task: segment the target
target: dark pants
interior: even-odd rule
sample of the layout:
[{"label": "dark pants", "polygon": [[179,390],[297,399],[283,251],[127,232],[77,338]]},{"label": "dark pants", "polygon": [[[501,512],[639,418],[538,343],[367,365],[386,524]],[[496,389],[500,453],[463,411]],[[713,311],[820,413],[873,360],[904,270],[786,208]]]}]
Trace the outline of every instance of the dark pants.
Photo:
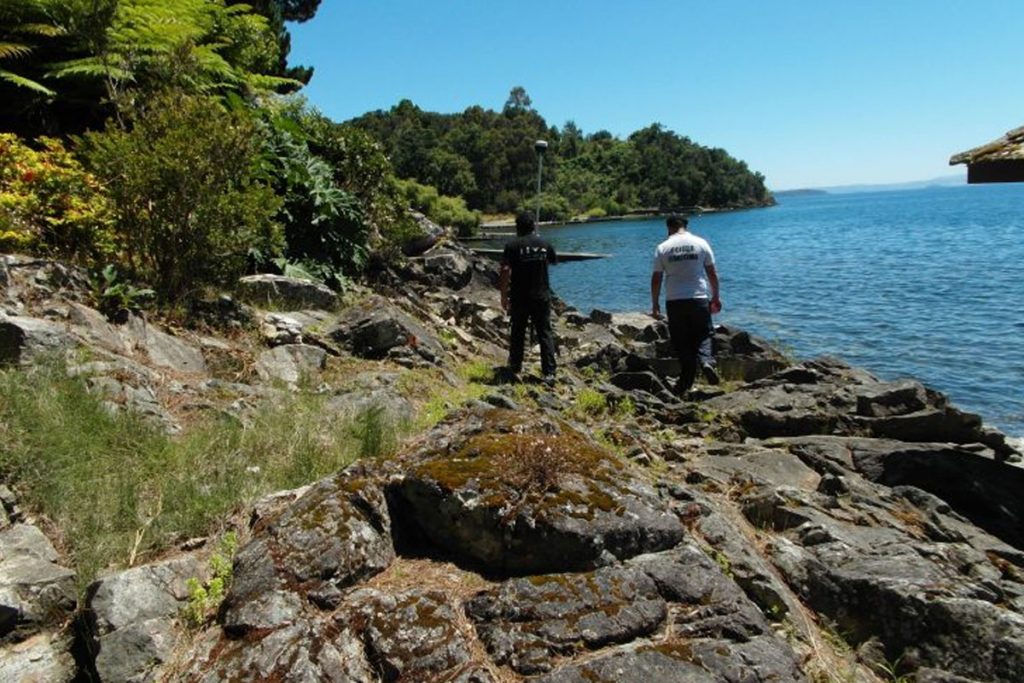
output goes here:
[{"label": "dark pants", "polygon": [[679,380],[676,389],[677,393],[688,391],[693,385],[698,365],[714,365],[712,346],[713,326],[709,307],[709,301],[705,299],[680,299],[666,301],[666,310],[670,335],[681,369]]},{"label": "dark pants", "polygon": [[519,372],[522,365],[526,330],[528,321],[532,323],[537,339],[540,345],[542,371],[544,375],[554,375],[556,367],[554,341],[550,320],[550,302],[546,300],[528,300],[520,302],[513,301],[510,307],[511,325],[510,346],[508,366],[513,372]]}]

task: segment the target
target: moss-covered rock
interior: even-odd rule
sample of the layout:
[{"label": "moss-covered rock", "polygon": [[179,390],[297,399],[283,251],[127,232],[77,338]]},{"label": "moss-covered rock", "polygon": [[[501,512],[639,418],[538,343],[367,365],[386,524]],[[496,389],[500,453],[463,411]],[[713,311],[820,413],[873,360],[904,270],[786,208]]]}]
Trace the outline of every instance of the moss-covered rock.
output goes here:
[{"label": "moss-covered rock", "polygon": [[666,603],[659,595],[653,580],[642,571],[616,566],[581,574],[551,574],[509,580],[494,589],[480,593],[467,604],[467,612],[476,623],[477,632],[496,662],[509,665],[518,672],[527,675],[549,671],[557,657],[576,654],[581,651],[630,641],[654,632],[666,618]]},{"label": "moss-covered rock", "polygon": [[388,495],[402,522],[461,560],[504,575],[592,569],[615,559],[672,547],[684,537],[679,519],[665,509],[658,495],[633,467],[563,422],[540,413],[518,413],[496,410],[461,416],[435,430],[408,455],[410,462],[404,475],[389,484]]},{"label": "moss-covered rock", "polygon": [[302,622],[271,630],[251,631],[245,638],[235,639],[213,633],[206,634],[206,638],[195,643],[187,671],[175,674],[173,680],[195,683],[242,683],[252,681],[287,681],[297,683],[368,683],[379,681],[356,635],[327,622]]},{"label": "moss-covered rock", "polygon": [[358,631],[369,656],[385,681],[413,681],[446,680],[473,667],[469,642],[457,623],[457,605],[443,592],[436,590],[411,590],[394,593],[373,589],[361,589],[349,596],[338,616],[339,622]]},{"label": "moss-covered rock", "polygon": [[273,628],[295,620],[308,601],[322,608],[333,608],[340,599],[340,590],[385,569],[395,558],[390,532],[390,521],[381,490],[359,467],[351,469],[320,482],[282,513],[258,523],[251,541],[241,549],[235,559],[234,581],[226,598],[221,620],[226,630],[235,633],[243,633],[255,628]]}]

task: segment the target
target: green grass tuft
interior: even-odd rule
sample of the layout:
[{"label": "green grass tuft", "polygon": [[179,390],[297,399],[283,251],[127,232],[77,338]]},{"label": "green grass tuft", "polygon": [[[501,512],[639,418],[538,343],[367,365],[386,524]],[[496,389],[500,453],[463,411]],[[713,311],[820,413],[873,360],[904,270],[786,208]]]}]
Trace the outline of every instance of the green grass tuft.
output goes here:
[{"label": "green grass tuft", "polygon": [[69,377],[60,364],[44,364],[25,369],[0,369],[0,479],[17,489],[25,502],[54,522],[84,588],[104,567],[131,565],[186,537],[209,534],[238,506],[268,493],[307,484],[343,468],[361,456],[379,456],[396,445],[396,425],[390,425],[380,410],[346,420],[325,409],[326,396],[299,392],[270,401],[245,425],[233,418],[211,418],[173,438],[134,414],[110,411],[99,399],[88,392],[84,378]]},{"label": "green grass tuft", "polygon": [[595,416],[603,414],[608,409],[608,403],[605,395],[598,391],[585,386],[577,392],[574,401],[573,409],[578,415],[585,416]]}]

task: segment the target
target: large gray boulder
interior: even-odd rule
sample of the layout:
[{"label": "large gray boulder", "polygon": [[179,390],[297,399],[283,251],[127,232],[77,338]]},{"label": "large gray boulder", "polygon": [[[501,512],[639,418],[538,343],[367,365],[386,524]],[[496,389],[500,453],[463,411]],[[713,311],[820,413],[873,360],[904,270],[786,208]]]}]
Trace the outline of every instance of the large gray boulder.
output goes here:
[{"label": "large gray boulder", "polygon": [[1024,489],[1024,470],[1001,463],[992,457],[948,443],[907,443],[889,439],[846,437],[803,437],[775,441],[815,467],[824,470],[856,472],[868,480],[890,487],[912,486],[936,496],[952,509],[981,528],[1024,552],[1024,499],[1018,493]]},{"label": "large gray boulder", "polygon": [[238,285],[239,298],[256,306],[281,310],[292,310],[315,309],[332,310],[338,305],[337,293],[324,285],[312,281],[272,274],[259,274],[240,278]]},{"label": "large gray boulder", "polygon": [[77,666],[71,653],[71,638],[67,634],[55,635],[51,631],[34,635],[23,641],[0,646],[0,681],[6,681],[22,683],[70,683],[78,678]]},{"label": "large gray boulder", "polygon": [[74,571],[60,565],[58,554],[49,540],[35,525],[16,524],[0,531],[0,641],[21,640],[41,630],[61,626],[75,609],[77,601]]},{"label": "large gray boulder", "polygon": [[290,385],[296,385],[304,381],[315,381],[326,366],[327,351],[315,346],[302,344],[286,344],[263,351],[257,359],[256,371],[261,380],[268,382],[278,381]]},{"label": "large gray boulder", "polygon": [[13,304],[15,308],[22,309],[30,302],[51,302],[57,299],[68,301],[80,301],[91,297],[92,284],[87,271],[83,268],[72,266],[62,262],[14,254],[0,255],[1,271],[6,274],[0,276],[4,280],[0,285],[4,287],[7,300]]},{"label": "large gray boulder", "polygon": [[658,495],[637,471],[565,424],[542,415],[493,410],[463,416],[454,428],[443,425],[408,455],[410,462],[403,475],[388,484],[388,495],[397,514],[429,540],[467,563],[477,564],[493,572],[517,574],[591,569],[614,560],[670,547],[682,540],[684,530],[677,518],[665,509]]},{"label": "large gray boulder", "polygon": [[199,349],[179,337],[172,336],[155,325],[148,323],[142,316],[130,315],[125,324],[113,325],[98,311],[82,304],[68,303],[68,327],[88,345],[122,356],[132,357],[156,367],[171,370],[180,374],[206,374],[207,368],[203,354]]},{"label": "large gray boulder", "polygon": [[934,667],[967,677],[998,683],[1017,681],[1024,668],[1024,616],[998,606],[999,594],[983,583],[968,581],[953,568],[929,558],[920,546],[896,535],[840,527],[834,524],[827,527],[827,534],[816,533],[815,542],[788,543],[781,539],[775,546],[773,559],[786,578],[814,610],[829,617],[854,645],[876,637],[882,642],[889,661],[905,658],[907,665]]},{"label": "large gray boulder", "polygon": [[356,356],[373,359],[379,359],[391,355],[419,357],[427,362],[439,362],[444,355],[444,351],[434,335],[421,323],[380,296],[373,296],[368,299],[344,311],[340,317],[338,324],[330,331],[331,338]]},{"label": "large gray boulder", "polygon": [[86,612],[94,658],[93,666],[103,681],[124,682],[152,680],[163,664],[169,660],[180,637],[178,619],[189,597],[188,580],[195,579],[202,582],[208,579],[209,567],[195,556],[188,555],[182,557],[130,569],[98,579],[87,589]]},{"label": "large gray boulder", "polygon": [[473,267],[468,257],[459,249],[447,245],[436,247],[422,256],[410,259],[403,273],[406,277],[435,289],[446,288],[453,290],[459,290],[469,284],[473,276]]},{"label": "large gray boulder", "polygon": [[468,602],[466,610],[475,623],[477,632],[496,663],[506,664],[519,673],[529,675],[549,671],[557,657],[631,641],[654,632],[665,620],[667,610],[654,582],[646,573],[631,568],[608,567],[584,574],[553,574],[508,580],[494,589],[480,593]]},{"label": "large gray boulder", "polygon": [[718,325],[715,329],[715,333],[712,340],[714,353],[720,375],[727,379],[737,379],[749,382],[767,377],[791,365],[792,361],[764,340],[754,336],[745,331]]},{"label": "large gray boulder", "polygon": [[984,443],[1003,459],[1014,453],[1001,433],[985,427],[978,416],[963,412],[950,405],[946,397],[913,381],[883,382],[867,373],[832,359],[822,358],[793,366],[740,388],[705,401],[706,410],[714,415],[723,417],[736,428],[730,439],[828,435],[869,436],[915,442]]},{"label": "large gray boulder", "polygon": [[395,557],[390,531],[390,517],[378,484],[358,468],[352,469],[320,482],[282,512],[258,522],[251,539],[237,554],[234,565],[234,579],[225,601],[220,621],[230,634],[243,634],[255,629],[271,629],[297,622],[309,605],[326,610],[338,605],[342,590],[387,568]]},{"label": "large gray boulder", "polygon": [[287,681],[291,683],[378,683],[380,679],[368,659],[358,635],[349,630],[341,630],[334,624],[322,621],[283,624],[280,628],[255,630],[242,639],[235,639],[223,634],[209,631],[190,653],[190,666],[183,672],[177,674],[174,680],[192,683],[220,683],[224,681]]},{"label": "large gray boulder", "polygon": [[720,566],[693,544],[685,544],[676,549],[661,553],[638,556],[626,564],[643,572],[653,580],[660,594],[673,605],[672,618],[675,625],[675,634],[692,638],[713,638],[746,641],[758,636],[769,635],[773,632],[763,614],[734,581],[727,577]]},{"label": "large gray boulder", "polygon": [[183,374],[206,374],[207,368],[203,354],[199,349],[175,337],[148,323],[142,317],[132,316],[127,326],[127,332],[136,349],[142,352],[151,364]]},{"label": "large gray boulder", "polygon": [[41,356],[52,354],[74,348],[77,343],[64,324],[43,319],[21,316],[7,316],[0,313],[0,363],[25,363]]}]

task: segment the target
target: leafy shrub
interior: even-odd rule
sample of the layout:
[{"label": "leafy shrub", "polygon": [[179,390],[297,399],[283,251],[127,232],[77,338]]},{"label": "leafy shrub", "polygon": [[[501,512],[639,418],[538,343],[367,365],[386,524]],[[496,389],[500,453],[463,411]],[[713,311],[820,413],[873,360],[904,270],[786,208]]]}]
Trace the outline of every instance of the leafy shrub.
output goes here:
[{"label": "leafy shrub", "polygon": [[227,111],[215,98],[165,91],[128,112],[125,128],[111,124],[105,132],[87,134],[83,141],[86,160],[106,185],[114,203],[119,241],[124,245],[123,262],[134,276],[151,284],[162,302],[194,298],[207,286],[232,284],[245,270],[248,256],[254,249],[267,254],[278,252],[281,247],[281,231],[274,218],[281,203],[257,170],[258,141],[254,125],[242,111]]},{"label": "leafy shrub", "polygon": [[59,140],[48,138],[39,138],[40,150],[33,149],[13,134],[0,134],[0,251],[18,251],[79,261],[88,263],[105,258],[113,252],[115,244],[112,207],[96,177],[85,171]]},{"label": "leafy shrub", "polygon": [[194,577],[187,580],[188,601],[184,609],[185,623],[194,628],[202,627],[222,603],[233,577],[233,560],[238,548],[238,538],[234,532],[228,532],[221,539],[216,550],[210,558],[211,579],[205,584]]},{"label": "leafy shrub", "polygon": [[475,234],[479,227],[481,219],[479,213],[468,209],[465,200],[460,197],[439,196],[430,216],[432,220],[441,225],[454,227],[459,236],[470,236]]},{"label": "leafy shrub", "polygon": [[431,186],[418,183],[412,180],[398,180],[397,184],[409,206],[425,215],[439,225],[455,228],[460,236],[473,235],[479,227],[481,218],[479,212],[469,210],[464,199],[457,197],[449,197],[440,195],[437,189]]},{"label": "leafy shrub", "polygon": [[333,122],[317,112],[304,112],[300,118],[302,128],[307,135],[311,151],[326,161],[333,171],[334,180],[341,188],[357,197],[368,225],[375,234],[371,236],[371,241],[378,238],[388,241],[401,240],[410,226],[406,211],[407,206],[395,180],[394,171],[381,145],[371,136],[361,129]]},{"label": "leafy shrub", "polygon": [[[572,216],[572,210],[567,199],[559,195],[551,193],[545,192],[541,194],[540,220],[545,221],[564,221],[568,219]],[[536,212],[537,208],[537,198],[534,196],[523,201],[519,206],[517,210],[532,213]]]},{"label": "leafy shrub", "polygon": [[99,303],[99,309],[109,320],[117,322],[125,322],[127,318],[126,312],[139,312],[151,299],[154,294],[153,289],[139,288],[120,278],[116,269],[113,265],[108,265],[100,273],[95,282],[96,297]]},{"label": "leafy shrub", "polygon": [[276,191],[283,199],[279,217],[284,226],[286,259],[318,279],[341,289],[347,278],[360,272],[366,263],[370,233],[358,198],[335,183],[333,168],[325,161],[311,151],[304,132],[288,107],[270,111],[269,120],[265,122],[264,159]]}]

